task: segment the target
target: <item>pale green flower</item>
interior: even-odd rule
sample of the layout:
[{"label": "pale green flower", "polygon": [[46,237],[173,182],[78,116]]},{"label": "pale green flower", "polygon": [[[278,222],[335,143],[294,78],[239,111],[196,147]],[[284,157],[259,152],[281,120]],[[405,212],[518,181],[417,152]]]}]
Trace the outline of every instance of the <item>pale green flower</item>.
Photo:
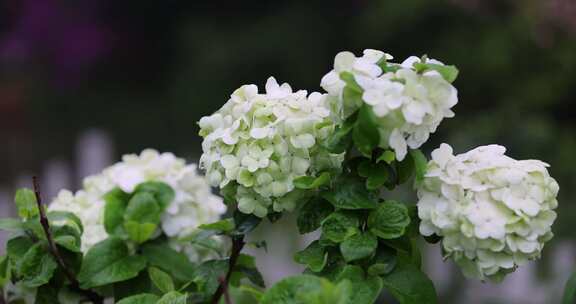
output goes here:
[{"label": "pale green flower", "polygon": [[[175,192],[175,198],[167,208],[162,216],[161,227],[162,232],[171,240],[171,244],[176,245],[178,239],[188,236],[195,231],[199,225],[217,221],[226,210],[221,198],[213,194],[207,180],[202,176],[197,174],[196,165],[192,164],[186,164],[184,160],[176,157],[171,153],[161,153],[149,149],[143,151],[140,155],[132,154],[123,156],[123,161],[104,169],[102,173],[84,178],[83,189],[75,193],[63,189],[49,206],[49,210],[61,210],[75,213],[82,221],[84,228],[84,232],[82,236],[82,251],[86,252],[92,246],[108,237],[103,225],[103,216],[105,203],[103,196],[113,188],[117,187],[128,193],[132,192],[137,185],[149,181],[157,181],[167,183]],[[221,118],[212,119],[212,125],[217,125]]]},{"label": "pale green flower", "polygon": [[262,217],[266,216],[268,212],[268,207],[271,203],[271,200],[268,198],[263,198],[253,191],[248,188],[243,187],[239,185],[237,194],[238,198],[238,208],[241,212],[249,214],[253,214],[257,216]]},{"label": "pale green flower", "polygon": [[552,236],[551,227],[556,218],[558,184],[548,173],[546,164],[537,160],[515,160],[505,155],[505,147],[493,145],[479,147],[466,153],[454,156],[451,146],[443,143],[439,148],[433,151],[424,180],[418,187],[418,214],[421,220],[420,233],[426,236],[435,234],[443,237],[442,244],[445,254],[453,259],[462,268],[464,275],[482,279],[499,280],[519,266],[539,257],[544,245]]},{"label": "pale green flower", "polygon": [[293,182],[295,178],[303,176],[318,176],[319,172],[339,170],[344,155],[329,154],[321,145],[335,129],[326,95],[314,92],[309,95],[304,90],[293,92],[288,84],[279,85],[274,78],[269,78],[266,84],[266,93],[259,93],[255,85],[246,85],[236,90],[226,104],[215,113],[200,120],[200,135],[204,137],[203,153],[199,164],[205,169],[211,185],[222,187],[234,186],[235,196],[240,211],[263,217],[271,210],[277,211],[292,210],[308,193],[304,191],[296,191]]},{"label": "pale green flower", "polygon": [[340,78],[341,72],[349,72],[362,90],[362,101],[370,106],[376,117],[381,139],[380,144],[381,148],[390,148],[394,150],[398,160],[403,160],[409,148],[416,149],[426,142],[430,134],[434,133],[443,119],[455,116],[451,109],[457,102],[457,91],[440,73],[433,69],[416,68],[418,64],[431,64],[437,66],[444,67],[443,63],[433,59],[427,59],[424,63],[420,58],[410,57],[400,64],[385,61],[392,59],[390,55],[380,51],[367,49],[360,58],[349,52],[341,52],[335,57],[334,68],[321,79],[321,86],[330,94],[331,107],[340,119],[346,118],[363,105],[345,99],[343,93],[346,83]]}]

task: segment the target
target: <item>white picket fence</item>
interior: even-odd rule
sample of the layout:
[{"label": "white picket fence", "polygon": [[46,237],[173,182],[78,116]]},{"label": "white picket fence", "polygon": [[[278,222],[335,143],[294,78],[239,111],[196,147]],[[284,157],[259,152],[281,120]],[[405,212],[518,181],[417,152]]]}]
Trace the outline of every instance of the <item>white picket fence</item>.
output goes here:
[{"label": "white picket fence", "polygon": [[[60,189],[69,189],[73,190],[78,188],[79,182],[85,176],[96,173],[113,162],[113,146],[111,138],[104,132],[100,130],[88,130],[80,135],[76,142],[75,155],[76,163],[62,158],[56,158],[47,160],[39,172],[23,172],[15,178],[13,183],[9,185],[0,185],[0,217],[14,216],[16,212],[13,200],[15,190],[22,187],[31,187],[32,181],[32,176],[37,174],[40,178],[40,182],[43,198],[47,203],[57,194]],[[7,234],[4,232],[0,232],[0,242],[5,245]],[[2,245],[0,252],[4,253],[5,248]]]},{"label": "white picket fence", "polygon": [[[438,246],[427,246],[424,251],[424,260],[425,270],[433,280],[441,298],[452,293],[451,303],[483,304],[488,303],[517,304],[536,304],[559,303],[564,283],[576,264],[576,250],[573,242],[553,240],[544,253],[548,257],[549,265],[544,265],[550,275],[548,280],[539,280],[536,263],[530,263],[507,277],[503,283],[499,284],[484,283],[470,280],[465,280],[451,262],[443,262]],[[114,146],[110,136],[101,130],[89,130],[78,136],[74,162],[61,158],[47,160],[40,172],[43,195],[48,202],[61,189],[77,189],[80,180],[85,176],[99,172],[103,168],[114,162]],[[246,249],[256,255],[259,266],[262,271],[266,281],[270,284],[288,275],[300,273],[303,269],[294,263],[292,257],[295,252],[303,248],[317,236],[312,234],[299,237],[292,216],[288,215],[273,225],[260,226],[251,238],[255,240],[267,240],[268,252],[253,248]],[[0,217],[12,216],[16,213],[13,204],[13,193],[18,187],[30,186],[32,172],[26,172],[15,178],[12,185],[0,185]],[[5,243],[7,235],[3,231],[0,235],[0,242]],[[442,304],[448,300],[441,300]],[[3,246],[0,251],[4,252]]]}]

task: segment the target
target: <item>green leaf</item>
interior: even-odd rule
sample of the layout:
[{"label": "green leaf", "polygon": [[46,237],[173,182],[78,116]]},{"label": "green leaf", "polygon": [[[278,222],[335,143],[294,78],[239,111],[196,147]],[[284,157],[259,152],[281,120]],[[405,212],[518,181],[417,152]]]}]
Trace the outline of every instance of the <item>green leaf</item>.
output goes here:
[{"label": "green leaf", "polygon": [[81,251],[80,245],[80,241],[77,237],[70,235],[62,235],[54,237],[54,242],[60,246],[61,246],[73,252],[80,253]]},{"label": "green leaf", "polygon": [[326,235],[325,234],[321,234],[319,239],[318,240],[321,246],[326,247],[334,247],[338,246],[338,242],[335,242],[326,237]]},{"label": "green leaf", "polygon": [[363,103],[362,97],[363,93],[363,89],[358,85],[353,74],[350,72],[346,71],[340,73],[340,77],[346,84],[343,90],[342,96],[344,109],[345,113],[354,111],[361,107]]},{"label": "green leaf", "polygon": [[244,277],[246,278],[255,285],[264,288],[265,286],[264,278],[257,268],[254,267],[236,266],[234,274],[240,274]]},{"label": "green leaf", "polygon": [[142,254],[150,265],[154,266],[172,275],[178,282],[186,282],[193,279],[195,266],[189,260],[187,256],[170,248],[167,243],[148,243],[141,246]]},{"label": "green leaf", "polygon": [[126,208],[124,215],[124,224],[123,226],[131,240],[132,240],[140,244],[150,239],[160,222],[160,218],[162,211],[160,205],[152,192],[145,191],[141,191],[132,196]]},{"label": "green leaf", "polygon": [[369,257],[374,253],[378,245],[377,239],[374,235],[369,232],[364,232],[366,233],[357,234],[347,239],[340,244],[340,250],[344,259],[348,262],[359,260],[364,258]]},{"label": "green leaf", "polygon": [[151,193],[147,192],[139,192],[134,195],[129,201],[125,211],[124,217],[125,221],[133,220],[142,223],[151,223],[156,224],[160,222],[160,218],[162,211],[155,197]]},{"label": "green leaf", "polygon": [[242,285],[239,287],[239,291],[244,292],[250,295],[258,302],[255,303],[260,303],[261,300],[264,294],[262,291],[249,285]]},{"label": "green leaf", "polygon": [[51,227],[58,226],[68,226],[74,229],[78,232],[78,235],[81,235],[83,232],[83,226],[81,221],[78,216],[71,212],[63,211],[49,211],[47,215]]},{"label": "green leaf", "polygon": [[382,161],[383,161],[388,164],[391,164],[395,159],[395,154],[393,151],[389,150],[384,150],[381,155],[377,158],[376,162],[378,163]]},{"label": "green leaf", "polygon": [[322,192],[321,196],[332,204],[335,208],[352,210],[359,209],[373,209],[378,206],[377,197],[373,193],[366,190],[363,182],[355,178],[348,177],[338,181],[337,183],[338,187],[329,191]]},{"label": "green leaf", "polygon": [[59,303],[58,294],[58,293],[57,289],[53,286],[47,284],[39,287],[38,288],[36,292],[36,295],[34,304],[50,304]]},{"label": "green leaf", "polygon": [[312,189],[316,189],[329,183],[330,181],[330,175],[328,172],[324,172],[317,177],[307,176],[302,176],[297,178],[293,180],[294,186],[298,189],[302,189],[307,190]]},{"label": "green leaf", "polygon": [[52,277],[57,267],[57,263],[47,250],[44,243],[43,242],[32,245],[20,260],[18,261],[17,272],[22,278],[22,283],[29,288],[34,288],[48,283]]},{"label": "green leaf", "polygon": [[327,280],[322,280],[322,289],[306,294],[301,295],[300,299],[304,300],[305,303],[316,304],[324,304],[328,303],[333,304],[344,304],[348,303],[352,293],[352,284],[347,280],[342,281],[337,284],[332,283]]},{"label": "green leaf", "polygon": [[358,91],[354,89],[347,85],[343,88],[342,98],[345,112],[352,111],[357,109],[362,106],[363,102],[363,101],[362,97],[363,93],[362,91]]},{"label": "green leaf", "polygon": [[235,183],[228,183],[225,187],[220,189],[220,194],[224,200],[224,203],[228,205],[233,205],[236,203],[236,199],[237,187]]},{"label": "green leaf", "polygon": [[305,271],[306,274],[311,274],[319,276],[327,279],[331,281],[336,281],[337,278],[347,264],[344,260],[339,250],[332,249],[328,249],[328,259],[326,264],[322,271],[318,273],[314,273],[307,269]]},{"label": "green leaf", "polygon": [[[80,269],[82,262],[82,252],[75,252],[68,249],[60,245],[58,247],[60,255],[61,255],[63,260],[65,261],[67,268],[68,268],[74,273],[78,273]],[[61,270],[60,272],[59,270],[58,274],[62,274]],[[77,242],[80,243],[80,241]]]},{"label": "green leaf", "polygon": [[432,281],[422,272],[413,265],[411,264],[400,264],[389,274],[383,277],[383,282],[384,288],[388,290],[400,304],[434,304],[438,303],[436,293]]},{"label": "green leaf", "polygon": [[395,267],[397,263],[396,251],[384,245],[380,245],[377,250],[375,255],[370,261],[370,265],[367,271],[370,275],[376,275],[378,276],[387,274],[391,272]]},{"label": "green leaf", "polygon": [[377,147],[380,141],[380,136],[377,125],[375,116],[370,106],[366,104],[363,104],[359,111],[358,118],[355,126],[353,130],[353,139],[356,146],[359,151],[365,156],[369,158],[372,156],[372,150]]},{"label": "green leaf", "polygon": [[18,189],[15,195],[15,201],[17,208],[19,217],[23,219],[28,219],[33,217],[39,214],[36,198],[34,191],[26,188]]},{"label": "green leaf", "polygon": [[200,229],[217,231],[221,233],[227,233],[233,231],[235,228],[235,224],[233,220],[234,219],[228,218],[213,223],[200,225],[198,228]]},{"label": "green leaf", "polygon": [[[218,239],[214,237],[218,232],[214,230],[196,230],[186,237],[180,240],[182,242],[189,242],[199,249],[205,249],[211,251],[218,256],[222,256],[223,243],[218,240]],[[232,234],[235,232],[233,230]]]},{"label": "green leaf", "polygon": [[415,173],[416,179],[417,182],[421,182],[423,179],[427,169],[427,166],[428,160],[420,150],[410,150],[410,152],[409,152],[412,157],[414,164]]},{"label": "green leaf", "polygon": [[307,248],[303,250],[298,252],[294,255],[294,259],[297,263],[305,265],[313,272],[318,272],[322,271],[326,264],[328,258],[328,254],[318,241],[313,241]]},{"label": "green leaf", "polygon": [[367,271],[368,274],[376,276],[380,276],[389,273],[393,268],[390,267],[389,264],[383,264],[380,263],[376,264],[370,265]]},{"label": "green leaf", "polygon": [[251,214],[245,214],[236,210],[233,215],[234,220],[236,228],[234,234],[239,235],[244,235],[255,229],[260,223],[263,219]]},{"label": "green leaf", "polygon": [[52,233],[55,243],[64,248],[70,251],[78,253],[82,251],[80,250],[81,244],[81,232],[76,224],[72,221],[71,225],[67,225],[59,226],[55,225],[51,226]]},{"label": "green leaf", "polygon": [[188,296],[179,292],[175,291],[166,294],[160,298],[156,304],[186,304]]},{"label": "green leaf", "polygon": [[377,64],[381,69],[382,69],[383,73],[394,72],[398,71],[401,67],[399,65],[395,64],[388,64],[384,56]]},{"label": "green leaf", "polygon": [[358,225],[359,227],[359,221],[357,217],[352,214],[348,212],[342,212],[338,211],[333,213],[325,219],[322,223],[322,230],[323,236],[330,240],[334,242],[339,243],[356,234],[359,232]]},{"label": "green leaf", "polygon": [[359,176],[366,178],[370,177],[373,173],[374,169],[373,171],[374,165],[370,160],[364,158],[362,159],[361,159],[357,167],[357,171]]},{"label": "green leaf", "polygon": [[81,269],[78,275],[78,279],[82,288],[92,288],[126,280],[136,277],[140,271],[146,267],[146,259],[140,256],[133,256],[129,255],[129,250],[126,244],[120,239],[116,237],[111,237],[93,246],[86,254],[82,263]]},{"label": "green leaf", "polygon": [[333,153],[338,154],[346,152],[352,141],[352,136],[351,132],[356,122],[356,115],[353,115],[346,119],[346,121],[342,125],[338,126],[335,130],[322,144],[329,152]]},{"label": "green leaf", "polygon": [[46,240],[46,237],[45,232],[39,219],[37,217],[31,220],[27,220],[23,222],[23,225],[26,231],[26,233],[37,238],[41,240]]},{"label": "green leaf", "polygon": [[421,73],[429,70],[433,70],[438,72],[445,80],[451,83],[455,81],[458,76],[459,72],[457,68],[453,65],[447,65],[428,63],[420,63],[422,62],[414,64],[415,69]]},{"label": "green leaf", "polygon": [[157,268],[153,267],[149,267],[148,269],[148,273],[151,280],[154,285],[163,293],[167,293],[171,291],[174,291],[174,283],[170,275],[167,273]]},{"label": "green leaf", "polygon": [[257,286],[264,288],[265,284],[262,274],[257,269],[254,257],[246,254],[240,254],[236,263],[236,266],[234,267],[233,276],[237,277],[235,284],[233,285],[238,286],[242,277],[245,277]]},{"label": "green leaf", "polygon": [[332,205],[326,201],[320,198],[314,198],[303,205],[299,211],[297,219],[297,224],[300,234],[303,234],[315,231],[321,226],[321,222],[330,214],[335,210]]},{"label": "green leaf", "polygon": [[244,266],[249,268],[253,268],[256,267],[256,260],[254,256],[248,254],[241,253],[238,257],[236,263],[236,265]]},{"label": "green leaf", "polygon": [[383,186],[390,178],[389,165],[383,163],[379,163],[373,164],[368,160],[364,160],[358,167],[358,174],[363,177],[367,178],[366,183],[366,188],[369,190],[375,190]]},{"label": "green leaf", "polygon": [[420,219],[418,215],[418,209],[416,205],[414,204],[410,204],[412,205],[406,205],[410,219],[410,223],[406,230],[406,235],[412,238],[416,237],[420,237],[419,229],[420,223]]},{"label": "green leaf", "polygon": [[412,154],[408,153],[405,158],[401,162],[397,162],[397,167],[396,165],[398,180],[398,185],[403,184],[410,179],[410,178],[413,174],[415,170],[414,159],[413,161]]},{"label": "green leaf", "polygon": [[322,288],[323,279],[310,275],[300,275],[283,279],[270,288],[263,296],[260,304],[310,304],[302,298],[302,295],[320,291]]},{"label": "green leaf", "polygon": [[371,232],[377,236],[384,239],[392,239],[397,238],[403,235],[407,227],[410,223],[410,218],[408,214],[408,211],[405,205],[394,201],[387,201],[383,204],[382,204],[376,209],[371,212],[368,218],[368,226]]},{"label": "green leaf", "polygon": [[401,67],[399,64],[393,64],[395,63],[389,64],[386,59],[384,55],[376,64],[381,68],[383,73],[395,72],[402,68]]},{"label": "green leaf", "polygon": [[6,251],[7,255],[10,260],[15,261],[19,260],[34,244],[30,237],[21,235],[23,236],[18,236],[8,240],[6,247]]},{"label": "green leaf", "polygon": [[11,279],[10,261],[9,256],[5,255],[0,258],[0,288],[4,287],[7,281]]},{"label": "green leaf", "polygon": [[158,296],[153,294],[145,293],[146,294],[141,294],[128,297],[123,299],[116,303],[119,304],[156,304],[159,299],[159,297]]},{"label": "green leaf", "polygon": [[225,276],[228,270],[228,260],[210,260],[204,262],[197,267],[195,271],[194,277],[194,281],[198,286],[198,290],[203,293],[207,298],[214,294],[220,284],[219,279]]},{"label": "green leaf", "polygon": [[349,280],[351,284],[351,296],[347,303],[350,304],[371,304],[375,302],[381,291],[383,284],[382,279],[377,276],[366,275],[360,266],[352,265],[348,265],[343,270],[338,277],[337,281]]},{"label": "green leaf", "polygon": [[566,283],[563,296],[562,303],[563,304],[571,304],[575,303],[576,297],[576,273],[574,273],[569,279]]},{"label": "green leaf", "polygon": [[384,74],[387,68],[388,68],[388,64],[386,56],[382,56],[382,58],[378,60],[379,61],[375,64],[378,65],[382,70]]},{"label": "green leaf", "polygon": [[20,231],[24,229],[24,226],[20,219],[7,218],[3,218],[1,219],[0,220],[0,230],[8,231],[13,232]]},{"label": "green leaf", "polygon": [[339,74],[340,79],[345,82],[348,87],[352,90],[357,92],[361,92],[364,90],[357,83],[355,79],[355,76],[351,72],[345,71]]},{"label": "green leaf", "polygon": [[[112,289],[114,296],[115,301],[118,301],[128,297],[145,293],[149,293],[154,287],[151,281],[149,274],[145,271],[140,271],[136,277],[126,280],[118,282],[112,284]],[[110,287],[101,287],[107,289]]]},{"label": "green leaf", "polygon": [[412,247],[411,238],[406,235],[401,236],[401,237],[393,239],[385,239],[381,240],[383,243],[389,247],[396,249],[399,253],[410,254],[412,251]]},{"label": "green leaf", "polygon": [[161,182],[154,181],[145,182],[140,184],[135,188],[134,193],[148,192],[152,194],[158,203],[160,204],[161,210],[165,210],[175,198],[175,193],[173,189],[168,184]]},{"label": "green leaf", "polygon": [[419,246],[418,245],[417,238],[413,237],[415,238],[408,238],[410,242],[410,250],[407,252],[399,251],[398,254],[398,259],[399,263],[409,263],[420,269],[422,265],[422,258]]},{"label": "green leaf", "polygon": [[129,220],[124,223],[124,228],[128,234],[131,240],[139,244],[141,244],[150,239],[154,233],[158,225],[153,223],[140,223],[136,221]]},{"label": "green leaf", "polygon": [[104,227],[107,233],[111,235],[120,235],[122,232],[124,217],[129,198],[129,195],[118,188],[115,188],[104,195],[104,197],[106,203],[104,210]]},{"label": "green leaf", "polygon": [[85,296],[81,295],[81,294],[74,290],[69,286],[64,286],[59,289],[58,294],[58,300],[54,303],[68,303],[72,304],[79,303],[86,300]]}]

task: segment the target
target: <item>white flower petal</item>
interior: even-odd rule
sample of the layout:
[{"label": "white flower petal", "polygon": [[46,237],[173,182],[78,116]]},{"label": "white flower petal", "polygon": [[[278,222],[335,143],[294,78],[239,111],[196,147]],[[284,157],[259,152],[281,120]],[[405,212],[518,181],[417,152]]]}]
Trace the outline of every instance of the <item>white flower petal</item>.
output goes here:
[{"label": "white flower petal", "polygon": [[395,151],[396,157],[397,160],[402,161],[405,157],[407,153],[407,146],[406,141],[402,134],[398,129],[394,129],[390,135],[389,142],[389,146]]},{"label": "white flower petal", "polygon": [[[105,202],[103,198],[106,193],[117,187],[128,193],[132,192],[141,183],[150,181],[161,182],[170,186],[175,191],[175,198],[168,206],[161,219],[161,226],[156,235],[164,233],[170,242],[178,242],[178,239],[189,235],[198,225],[215,221],[227,210],[220,198],[212,194],[208,181],[216,186],[223,178],[219,170],[210,171],[207,178],[196,174],[196,165],[192,164],[187,165],[183,159],[177,158],[171,153],[159,153],[154,150],[145,150],[139,155],[127,155],[123,157],[123,161],[113,165],[97,175],[87,177],[84,182],[84,188],[74,194],[68,191],[61,191],[50,205],[48,210],[59,210],[73,212],[79,217],[84,227],[84,232],[81,237],[82,251],[85,252],[97,243],[109,237],[103,225],[104,210]],[[188,248],[189,252],[194,252],[197,258],[212,258],[198,252],[192,248]],[[228,165],[233,162],[229,157],[225,156],[221,161]],[[217,156],[205,156],[203,161],[211,161]],[[204,121],[212,130],[214,125],[209,119]],[[210,164],[220,164],[219,160]],[[220,123],[224,119],[216,118]]]},{"label": "white flower petal", "polygon": [[[427,166],[427,173],[423,181],[418,184],[418,215],[421,220],[421,231],[425,235],[431,232],[444,237],[443,244],[461,267],[477,267],[477,272],[463,269],[464,274],[481,279],[497,279],[529,260],[538,257],[544,245],[551,237],[551,226],[556,218],[556,213],[549,208],[555,208],[556,194],[547,197],[544,193],[554,190],[550,183],[542,179],[531,179],[530,171],[534,168],[530,162],[515,160],[505,155],[505,148],[497,145],[482,146],[465,153],[454,156],[450,145],[443,144],[432,152],[432,159]],[[543,166],[538,175],[550,176]]]},{"label": "white flower petal", "polygon": [[257,139],[261,139],[266,137],[270,134],[271,130],[271,129],[266,127],[264,128],[255,128],[250,131],[250,136],[253,138]]},{"label": "white flower petal", "polygon": [[[231,193],[239,204],[240,211],[262,217],[266,215],[271,207],[281,211],[293,208],[296,202],[305,199],[307,193],[303,191],[294,191],[293,179],[300,176],[311,175],[324,170],[337,170],[342,166],[343,154],[331,154],[320,144],[335,130],[338,120],[334,102],[337,97],[315,92],[308,94],[304,89],[294,92],[288,84],[280,84],[272,77],[267,80],[265,93],[259,94],[257,87],[244,86],[234,92],[230,100],[216,113],[207,118],[201,120],[200,135],[204,137],[200,167],[206,170],[211,184],[230,188]],[[322,86],[330,93],[339,94],[345,84],[339,77],[339,71],[333,71],[322,79]],[[353,55],[343,53],[336,59],[336,69],[351,69],[355,60]]]}]

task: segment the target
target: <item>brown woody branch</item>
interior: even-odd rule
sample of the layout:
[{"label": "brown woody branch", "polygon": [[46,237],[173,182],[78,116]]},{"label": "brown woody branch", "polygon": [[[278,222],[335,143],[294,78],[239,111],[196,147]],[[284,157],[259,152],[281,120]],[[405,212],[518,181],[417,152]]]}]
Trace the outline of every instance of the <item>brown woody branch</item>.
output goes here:
[{"label": "brown woody branch", "polygon": [[49,222],[43,207],[38,180],[35,175],[33,178],[33,186],[39,212],[40,222],[43,228],[49,247],[51,253],[71,284],[72,289],[86,296],[91,301],[96,304],[103,304],[103,298],[93,291],[80,288],[80,285],[73,272],[66,264],[60,253],[58,248],[55,243],[50,229]]},{"label": "brown woody branch", "polygon": [[236,263],[245,244],[243,235],[238,236],[234,236],[232,239],[232,247],[228,266],[228,270],[225,277],[220,279],[220,284],[213,297],[211,303],[214,304],[218,304],[222,295],[226,296],[225,300],[227,304],[232,304],[228,292],[228,284],[231,276],[236,265]]}]

